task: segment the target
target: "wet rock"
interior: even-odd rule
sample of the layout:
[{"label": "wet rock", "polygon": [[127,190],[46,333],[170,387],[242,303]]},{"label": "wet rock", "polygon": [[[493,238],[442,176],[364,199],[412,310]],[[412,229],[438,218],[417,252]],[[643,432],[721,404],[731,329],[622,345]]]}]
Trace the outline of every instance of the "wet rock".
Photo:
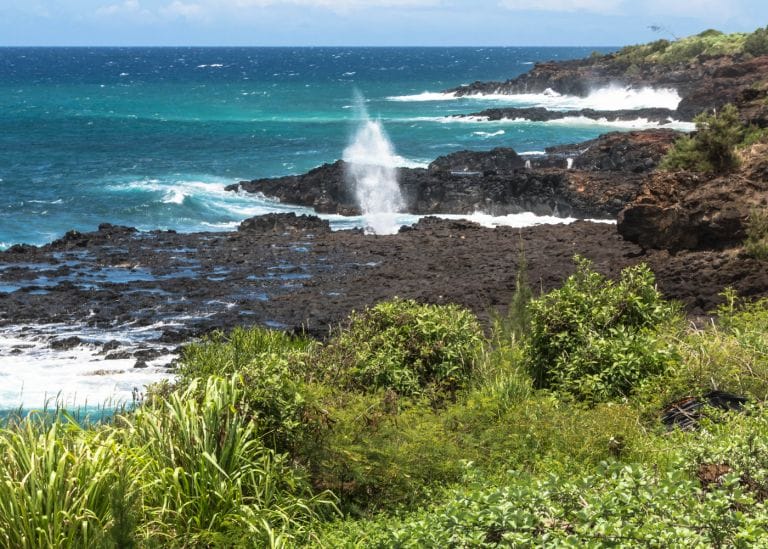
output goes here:
[{"label": "wet rock", "polygon": [[521,119],[536,122],[542,122],[572,118],[588,118],[594,120],[621,121],[631,121],[642,119],[661,124],[666,124],[677,118],[680,114],[675,110],[660,108],[648,108],[605,111],[592,109],[584,109],[569,111],[555,111],[540,107],[531,107],[529,108],[498,108],[488,109],[467,115],[459,115],[460,118],[473,117],[485,118],[491,121],[506,120],[516,120]]},{"label": "wet rock", "polygon": [[306,215],[302,215],[298,216],[294,213],[280,213],[278,214],[269,214],[250,218],[243,221],[238,227],[238,231],[245,232],[255,232],[263,234],[291,232],[304,232],[323,233],[331,231],[330,224],[327,220],[323,220],[316,216]]},{"label": "wet rock", "polygon": [[69,350],[79,346],[84,343],[79,337],[75,336],[59,339],[50,342],[50,347],[57,350]]},{"label": "wet rock", "polygon": [[551,156],[564,156],[573,159],[573,168],[578,170],[638,173],[648,173],[654,170],[675,142],[684,133],[666,129],[625,132],[614,132],[602,135],[596,139],[573,145],[549,147],[545,151]]},{"label": "wet rock", "polygon": [[115,350],[119,348],[120,348],[121,344],[119,341],[115,340],[110,340],[102,345],[102,352],[106,353],[107,352]]},{"label": "wet rock", "polygon": [[111,352],[105,355],[104,360],[123,360],[128,359],[132,357],[132,352],[125,350],[121,350],[117,351]]},{"label": "wet rock", "polygon": [[462,151],[439,157],[429,165],[428,170],[429,174],[481,174],[481,175],[514,173],[524,168],[526,162],[512,148],[496,148],[489,151]]}]

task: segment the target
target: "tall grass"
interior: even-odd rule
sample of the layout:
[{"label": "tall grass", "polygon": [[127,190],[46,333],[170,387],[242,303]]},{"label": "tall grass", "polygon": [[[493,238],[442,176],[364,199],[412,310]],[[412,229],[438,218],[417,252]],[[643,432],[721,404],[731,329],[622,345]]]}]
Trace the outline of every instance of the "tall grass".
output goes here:
[{"label": "tall grass", "polygon": [[105,537],[111,517],[110,502],[110,489],[115,479],[115,462],[119,447],[114,432],[108,429],[90,431],[84,430],[65,414],[61,414],[52,419],[34,415],[0,431],[0,539],[4,547],[76,547],[99,546],[106,542]]},{"label": "tall grass", "polygon": [[115,418],[113,424],[83,428],[68,414],[34,414],[7,424],[0,432],[0,545],[4,547],[191,547],[232,546],[277,547],[293,545],[307,532],[307,524],[335,506],[329,493],[313,496],[306,481],[291,469],[286,458],[265,447],[240,397],[242,384],[234,378],[209,377],[202,392],[197,392],[197,381],[192,381],[187,390],[172,393],[167,399]]},{"label": "tall grass", "polygon": [[192,382],[186,391],[173,394],[159,406],[140,409],[127,422],[132,446],[142,448],[147,478],[153,480],[145,487],[144,508],[147,515],[147,536],[167,546],[243,544],[257,546],[283,546],[296,537],[310,520],[317,517],[316,507],[333,506],[329,495],[310,496],[308,485],[287,466],[284,458],[264,446],[246,410],[240,409],[240,385],[237,380],[212,377],[207,380],[202,401],[196,398],[197,382]]}]

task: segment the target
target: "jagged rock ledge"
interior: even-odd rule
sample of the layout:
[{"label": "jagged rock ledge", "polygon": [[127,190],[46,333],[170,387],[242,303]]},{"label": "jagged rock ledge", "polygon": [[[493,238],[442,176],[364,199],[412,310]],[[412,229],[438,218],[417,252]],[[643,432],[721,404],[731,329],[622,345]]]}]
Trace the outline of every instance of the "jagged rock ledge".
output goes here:
[{"label": "jagged rock ledge", "polygon": [[555,111],[542,107],[531,107],[529,108],[498,108],[488,109],[475,113],[464,115],[456,115],[457,118],[483,118],[489,121],[510,120],[525,120],[533,122],[543,122],[573,118],[588,118],[594,120],[606,120],[610,122],[623,121],[632,121],[643,119],[663,125],[668,124],[681,118],[676,110],[661,108],[647,108],[606,111],[591,109],[584,109],[568,111]]},{"label": "jagged rock ledge", "polygon": [[647,63],[633,64],[612,55],[558,62],[550,61],[536,64],[529,72],[504,82],[477,82],[445,91],[461,96],[485,94],[508,94],[543,93],[548,90],[563,94],[585,97],[595,89],[613,86],[640,88],[645,87],[675,89],[682,98],[676,110],[681,120],[690,120],[697,114],[735,101],[741,93],[760,82],[768,71],[768,56],[752,57],[744,55],[727,55],[712,57],[700,56],[690,61],[671,64]]},{"label": "jagged rock ledge", "polygon": [[[399,183],[410,214],[466,214],[481,212],[496,215],[531,212],[541,215],[584,218],[614,218],[622,208],[636,197],[642,186],[643,175],[653,170],[680,133],[671,130],[662,129],[630,132],[613,132],[583,143],[549,148],[546,155],[527,157],[519,156],[513,149],[499,148],[485,152],[461,151],[437,158],[425,169],[398,169]],[[346,166],[343,160],[314,169],[302,175],[246,181],[227,187],[230,191],[259,193],[282,202],[310,207],[321,213],[356,215],[360,213],[351,187],[345,174]]]}]

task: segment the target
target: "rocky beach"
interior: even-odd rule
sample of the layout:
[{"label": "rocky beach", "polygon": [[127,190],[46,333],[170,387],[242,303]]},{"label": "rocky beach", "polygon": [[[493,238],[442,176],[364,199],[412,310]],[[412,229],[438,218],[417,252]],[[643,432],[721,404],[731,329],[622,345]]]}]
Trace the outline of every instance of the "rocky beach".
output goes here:
[{"label": "rocky beach", "polygon": [[[425,168],[398,168],[396,173],[407,213],[420,215],[481,213],[497,216],[521,213],[583,219],[572,224],[486,228],[470,222],[428,217],[394,235],[365,234],[362,230],[331,231],[328,223],[310,215],[276,214],[245,220],[236,231],[211,233],[142,232],[105,223],[94,233],[73,232],[45,246],[15,245],[0,254],[0,326],[25,336],[2,351],[10,355],[24,353],[24,337],[42,338],[48,346],[61,351],[85,345],[93,350],[95,360],[121,360],[137,369],[169,365],[183,343],[214,330],[229,330],[240,325],[262,325],[324,337],[350,313],[391,297],[414,298],[427,303],[457,303],[468,307],[484,320],[510,302],[521,257],[526,256],[528,282],[540,293],[556,288],[574,269],[573,256],[588,257],[599,272],[615,277],[626,266],[644,262],[650,266],[665,297],[680,301],[692,318],[706,315],[720,302],[722,289],[733,286],[744,297],[768,296],[768,274],[764,263],[743,253],[744,224],[752,208],[766,206],[768,175],[765,145],[755,145],[737,173],[717,177],[704,174],[657,172],[658,164],[682,133],[669,128],[609,133],[586,142],[551,147],[542,153],[522,156],[510,148],[456,152],[437,158]],[[677,109],[551,111],[544,108],[487,110],[464,115],[491,120],[523,118],[540,122],[571,116],[608,119],[647,118],[662,123],[674,119],[690,120],[697,113],[735,101],[745,123],[764,128],[767,120],[766,89],[757,85],[765,76],[768,57],[703,59],[691,64],[626,72],[625,61],[607,56],[589,60],[538,64],[528,73],[505,83],[478,83],[448,91],[457,94],[540,92],[546,90],[580,95],[597,86],[673,87],[683,98]],[[227,188],[230,193],[255,193],[325,214],[358,215],[362,213],[348,176],[349,165],[340,159],[300,175],[244,181]],[[127,329],[143,333],[138,339],[108,337]],[[49,326],[81,327],[87,331],[71,336]]]}]

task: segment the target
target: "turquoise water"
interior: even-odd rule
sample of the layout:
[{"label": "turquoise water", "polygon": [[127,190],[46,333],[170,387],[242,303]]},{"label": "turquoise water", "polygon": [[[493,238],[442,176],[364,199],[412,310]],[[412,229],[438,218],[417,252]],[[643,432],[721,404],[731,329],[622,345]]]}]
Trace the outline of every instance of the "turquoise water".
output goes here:
[{"label": "turquoise water", "polygon": [[380,119],[398,152],[411,165],[426,164],[437,156],[458,150],[510,146],[521,152],[541,151],[547,146],[592,138],[615,127],[593,123],[549,124],[448,120],[446,116],[477,111],[492,106],[549,104],[569,108],[567,99],[536,96],[454,99],[438,95],[441,90],[477,80],[504,80],[529,70],[535,61],[584,57],[594,48],[149,48],[2,48],[0,58],[0,248],[21,242],[42,244],[71,229],[92,230],[103,221],[149,229],[206,230],[226,228],[248,216],[287,207],[222,191],[225,185],[243,179],[301,173],[320,164],[340,158],[358,122],[352,102],[356,88],[366,97],[368,113]]}]

